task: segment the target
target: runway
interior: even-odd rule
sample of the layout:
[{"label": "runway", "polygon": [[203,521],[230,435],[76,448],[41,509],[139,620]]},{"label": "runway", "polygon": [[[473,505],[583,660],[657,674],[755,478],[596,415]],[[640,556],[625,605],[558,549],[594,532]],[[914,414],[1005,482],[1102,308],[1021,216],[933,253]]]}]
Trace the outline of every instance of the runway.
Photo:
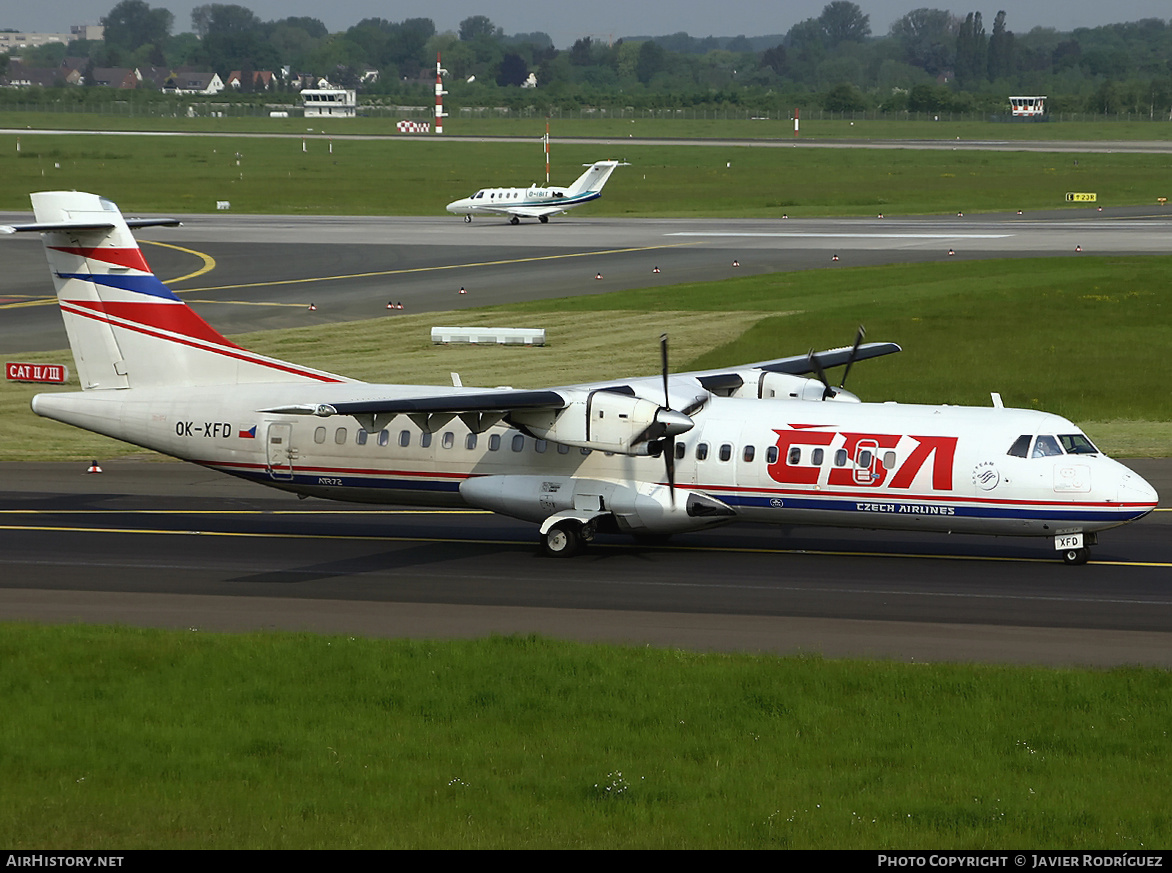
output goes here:
[{"label": "runway", "polygon": [[[183,228],[145,230],[138,234],[152,268],[206,319],[224,333],[337,323],[386,316],[388,302],[402,303],[405,312],[438,312],[556,296],[570,296],[796,270],[993,257],[1072,257],[1099,254],[1166,254],[1172,251],[1172,213],[1158,209],[1092,210],[1006,216],[846,219],[714,220],[593,219],[575,214],[554,219],[547,225],[478,218],[468,225],[458,218],[292,217],[221,215],[182,216]],[[67,346],[39,241],[32,233],[0,238],[6,266],[0,286],[0,354],[61,349]],[[32,216],[6,214],[0,223],[29,222]]]},{"label": "runway", "polygon": [[[187,465],[122,461],[90,477],[77,465],[0,465],[0,617],[55,621],[85,620],[218,630],[273,628],[436,638],[498,632],[536,632],[568,638],[691,648],[927,660],[1109,665],[1134,663],[1172,666],[1172,520],[1163,510],[1132,526],[1102,534],[1091,565],[1072,569],[1057,562],[1047,541],[803,529],[727,528],[649,548],[603,538],[586,558],[565,563],[539,559],[533,527],[493,515],[382,511],[297,499]],[[1172,248],[1172,219],[1159,209],[912,219],[681,221],[563,218],[544,225],[434,218],[318,218],[218,215],[186,216],[182,228],[141,233],[153,268],[210,322],[226,333],[341,322],[385,315],[388,300],[420,312],[810,268],[990,257],[1075,257],[1088,254],[1167,254]],[[39,240],[21,235],[3,240],[6,270],[0,290],[0,351],[10,354],[66,347]],[[1172,492],[1172,462],[1134,464],[1167,498]]]},{"label": "runway", "polygon": [[[541,633],[562,638],[719,651],[1063,665],[1172,664],[1172,513],[1160,510],[1134,525],[1103,533],[1090,565],[1069,568],[1056,560],[1048,541],[743,526],[679,537],[654,548],[602,536],[587,556],[562,563],[540,557],[533,526],[488,514],[305,501],[189,465],[129,460],[105,464],[103,474],[86,475],[83,464],[0,464],[0,616],[45,621],[95,621],[210,630],[279,629],[437,638],[494,633]],[[1133,465],[1167,495],[1172,492],[1172,462],[1140,460]]]}]

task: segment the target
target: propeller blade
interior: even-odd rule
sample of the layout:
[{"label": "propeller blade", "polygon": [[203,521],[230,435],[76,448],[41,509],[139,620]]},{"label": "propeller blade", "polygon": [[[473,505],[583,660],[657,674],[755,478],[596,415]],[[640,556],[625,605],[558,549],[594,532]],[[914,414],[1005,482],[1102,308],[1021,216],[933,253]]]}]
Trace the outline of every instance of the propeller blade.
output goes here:
[{"label": "propeller blade", "polygon": [[661,352],[661,363],[664,393],[664,404],[665,408],[670,409],[670,400],[668,390],[668,335],[665,333],[660,336]]},{"label": "propeller blade", "polygon": [[675,484],[675,459],[676,445],[674,439],[668,440],[664,450],[665,467],[669,486],[669,493],[671,505],[674,509],[675,504],[674,500]]},{"label": "propeller blade", "polygon": [[820,361],[814,351],[810,350],[808,354],[808,358],[818,377],[824,386],[823,396],[822,400],[827,400],[834,395],[834,390],[829,383]]},{"label": "propeller blade", "polygon": [[[665,447],[663,452],[666,474],[669,486],[669,496],[672,508],[674,508],[675,474],[675,432],[668,432],[671,438],[664,440]],[[661,363],[664,393],[664,409],[671,414],[669,388],[668,335],[664,333],[660,336],[661,352]]]},{"label": "propeller blade", "polygon": [[856,358],[858,351],[865,336],[865,331],[864,326],[860,325],[857,332],[856,339],[849,357],[846,364],[842,379],[840,383],[840,388],[844,387],[851,368]]}]

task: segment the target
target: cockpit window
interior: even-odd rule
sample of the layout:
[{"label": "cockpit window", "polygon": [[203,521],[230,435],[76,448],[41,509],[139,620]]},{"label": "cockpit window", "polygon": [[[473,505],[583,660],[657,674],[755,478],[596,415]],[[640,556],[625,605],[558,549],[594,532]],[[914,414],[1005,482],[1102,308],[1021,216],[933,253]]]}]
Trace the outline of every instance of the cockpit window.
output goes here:
[{"label": "cockpit window", "polygon": [[1055,437],[1050,435],[1039,435],[1035,442],[1032,454],[1033,458],[1061,455],[1063,451]]},{"label": "cockpit window", "polygon": [[1007,454],[1014,457],[1027,458],[1029,454],[1029,448],[1032,437],[1028,434],[1023,434],[1016,439],[1010,448]]},{"label": "cockpit window", "polygon": [[1086,436],[1080,433],[1060,435],[1058,435],[1063,447],[1068,454],[1099,454],[1097,449]]}]

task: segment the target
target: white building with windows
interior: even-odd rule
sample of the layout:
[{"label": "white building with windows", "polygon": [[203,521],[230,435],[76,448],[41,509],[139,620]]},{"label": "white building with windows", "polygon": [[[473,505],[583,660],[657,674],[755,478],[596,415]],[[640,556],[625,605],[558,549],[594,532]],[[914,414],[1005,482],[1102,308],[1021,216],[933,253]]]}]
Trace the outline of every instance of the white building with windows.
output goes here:
[{"label": "white building with windows", "polygon": [[322,117],[343,118],[354,118],[357,113],[357,99],[355,90],[336,89],[302,89],[300,93],[306,118]]}]

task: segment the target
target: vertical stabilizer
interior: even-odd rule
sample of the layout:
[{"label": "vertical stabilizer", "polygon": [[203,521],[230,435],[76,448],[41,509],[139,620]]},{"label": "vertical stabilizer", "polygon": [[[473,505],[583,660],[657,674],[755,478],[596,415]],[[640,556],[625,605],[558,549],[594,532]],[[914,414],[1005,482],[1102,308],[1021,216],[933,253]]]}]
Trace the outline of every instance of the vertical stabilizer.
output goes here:
[{"label": "vertical stabilizer", "polygon": [[[31,194],[36,223],[9,227],[4,230],[41,232],[60,307],[81,383],[84,390],[293,381],[349,381],[340,377],[257,355],[237,346],[209,325],[153,274],[126,221],[112,201],[82,192],[43,192]],[[178,224],[174,219],[131,221],[134,226]]]},{"label": "vertical stabilizer", "polygon": [[588,166],[587,170],[566,191],[568,197],[575,197],[588,192],[597,193],[601,191],[616,167],[626,165],[616,160],[600,161]]}]

